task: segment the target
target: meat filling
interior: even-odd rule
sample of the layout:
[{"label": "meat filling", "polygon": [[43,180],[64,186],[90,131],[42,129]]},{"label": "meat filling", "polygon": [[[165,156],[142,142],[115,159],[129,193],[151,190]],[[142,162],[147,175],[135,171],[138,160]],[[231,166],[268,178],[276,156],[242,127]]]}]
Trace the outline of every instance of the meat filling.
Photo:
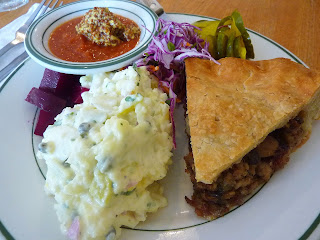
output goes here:
[{"label": "meat filling", "polygon": [[197,215],[211,220],[224,215],[234,207],[242,204],[248,195],[252,194],[257,188],[268,181],[274,172],[284,167],[289,160],[289,154],[295,150],[302,142],[307,133],[302,128],[303,122],[303,113],[301,112],[298,116],[292,119],[283,127],[274,131],[267,136],[265,140],[254,149],[242,158],[240,163],[235,164],[230,168],[221,173],[217,180],[211,184],[206,184],[201,182],[197,182],[195,178],[194,163],[192,152],[190,146],[190,152],[185,158],[187,168],[186,172],[190,174],[193,185],[194,192],[191,199],[186,197],[186,201],[194,207]]}]

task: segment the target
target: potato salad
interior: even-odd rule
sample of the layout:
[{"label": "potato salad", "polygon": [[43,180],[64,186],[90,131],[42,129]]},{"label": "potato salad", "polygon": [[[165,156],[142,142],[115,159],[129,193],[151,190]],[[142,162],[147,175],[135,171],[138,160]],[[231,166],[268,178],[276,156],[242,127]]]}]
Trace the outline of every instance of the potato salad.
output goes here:
[{"label": "potato salad", "polygon": [[83,103],[76,105],[72,108],[66,108],[55,119],[55,123],[47,128],[42,141],[39,146],[38,156],[46,161],[47,167],[45,190],[47,194],[54,196],[56,202],[54,206],[61,224],[62,231],[71,239],[98,239],[109,240],[119,238],[121,226],[135,227],[140,221],[145,221],[147,212],[154,212],[167,204],[162,188],[156,181],[165,177],[172,154],[172,132],[169,114],[169,106],[166,102],[168,96],[157,88],[158,84],[144,67],[136,68],[130,67],[122,71],[89,75],[80,78],[81,86],[91,89],[87,92],[82,93]]}]

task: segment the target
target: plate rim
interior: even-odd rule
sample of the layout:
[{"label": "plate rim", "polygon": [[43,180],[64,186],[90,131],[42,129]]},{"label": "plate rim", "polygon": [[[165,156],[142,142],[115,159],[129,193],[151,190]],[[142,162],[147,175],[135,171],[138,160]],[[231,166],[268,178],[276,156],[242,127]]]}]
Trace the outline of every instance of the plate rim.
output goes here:
[{"label": "plate rim", "polygon": [[[290,51],[278,43],[271,39],[257,32],[247,28],[247,30],[251,33],[255,34],[260,37],[266,40],[282,50],[298,63],[302,64],[303,65],[308,68],[308,66],[300,59],[294,54]],[[299,240],[307,240],[319,225],[320,223],[320,213],[318,213],[318,216],[312,221],[310,225],[298,239]],[[30,55],[26,60],[19,65],[13,72],[9,74],[5,82],[1,85],[0,86],[0,95],[5,86],[19,70],[23,67],[25,63],[31,59]],[[11,240],[16,240],[6,228],[4,224],[2,222],[0,216],[0,232],[6,239]],[[191,16],[210,19],[214,20],[218,20],[218,18],[216,18],[208,16],[193,14],[183,13],[171,12],[166,14],[171,15]],[[162,232],[169,231],[174,231],[174,229],[169,229],[171,230],[147,230],[148,231],[155,232],[164,231]],[[79,2],[87,1],[91,1],[89,0],[83,0]],[[210,222],[211,221],[200,224],[202,225]],[[136,229],[142,231],[146,231],[144,230],[138,229]],[[197,227],[198,225],[190,227]],[[121,1],[125,1],[127,0],[123,0]]]}]

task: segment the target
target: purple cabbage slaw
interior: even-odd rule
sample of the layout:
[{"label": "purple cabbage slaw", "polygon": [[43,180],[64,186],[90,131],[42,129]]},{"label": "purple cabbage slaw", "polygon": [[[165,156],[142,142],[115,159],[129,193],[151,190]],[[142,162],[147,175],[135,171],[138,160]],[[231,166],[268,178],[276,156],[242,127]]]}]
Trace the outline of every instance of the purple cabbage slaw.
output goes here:
[{"label": "purple cabbage slaw", "polygon": [[[172,125],[173,135],[173,140],[174,148],[176,148],[175,131],[175,127],[173,115],[177,100],[182,100],[177,98],[181,91],[185,89],[186,80],[184,59],[190,57],[197,57],[211,60],[218,64],[219,64],[210,54],[208,51],[208,43],[201,39],[194,30],[196,29],[200,30],[200,29],[188,23],[180,23],[169,21],[159,18],[156,23],[156,27],[157,31],[143,56],[135,62],[136,67],[145,66],[149,66],[149,70],[159,79],[159,87],[163,89],[168,89],[170,105],[170,117]],[[157,70],[155,72],[153,67],[150,66],[157,66]]]}]

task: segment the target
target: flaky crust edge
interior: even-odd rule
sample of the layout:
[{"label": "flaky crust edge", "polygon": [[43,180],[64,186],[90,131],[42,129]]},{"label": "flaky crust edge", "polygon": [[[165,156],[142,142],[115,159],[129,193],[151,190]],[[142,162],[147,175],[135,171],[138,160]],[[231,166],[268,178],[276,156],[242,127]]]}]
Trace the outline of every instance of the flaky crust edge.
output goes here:
[{"label": "flaky crust edge", "polygon": [[[307,114],[309,119],[319,118],[320,74],[288,59],[282,58],[260,61],[252,61],[233,58],[225,58],[220,60],[220,65],[208,60],[193,58],[185,59],[187,80],[187,107],[191,138],[191,143],[195,165],[196,180],[210,185],[222,172],[241,160],[243,156],[257,146],[272,131],[283,126],[303,109]],[[311,131],[311,119],[309,126]]]}]

